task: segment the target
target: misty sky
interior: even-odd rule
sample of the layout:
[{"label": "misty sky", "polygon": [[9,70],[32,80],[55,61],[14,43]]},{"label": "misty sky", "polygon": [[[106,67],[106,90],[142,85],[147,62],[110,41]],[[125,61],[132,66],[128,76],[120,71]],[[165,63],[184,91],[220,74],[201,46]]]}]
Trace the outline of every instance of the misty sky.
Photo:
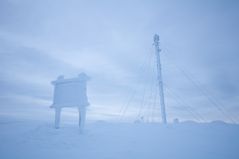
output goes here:
[{"label": "misty sky", "polygon": [[157,104],[151,104],[158,98],[157,93],[153,36],[156,32],[160,37],[161,56],[163,71],[163,78],[165,85],[165,100],[168,117],[170,121],[175,118],[186,120],[202,120],[206,121],[219,120],[239,122],[239,109],[238,105],[239,95],[239,44],[239,2],[222,0],[202,1],[191,0],[175,1],[160,1],[152,0],[124,1],[104,0],[100,1],[42,0],[0,0],[0,114],[10,114],[15,110],[28,109],[27,114],[32,112],[28,110],[40,109],[47,111],[51,111],[48,107],[52,104],[53,86],[49,83],[60,75],[65,75],[65,77],[76,77],[80,72],[84,72],[90,76],[91,80],[88,84],[88,95],[90,103],[89,112],[91,118],[99,119],[114,119],[122,116],[134,120],[141,116],[161,116]]}]

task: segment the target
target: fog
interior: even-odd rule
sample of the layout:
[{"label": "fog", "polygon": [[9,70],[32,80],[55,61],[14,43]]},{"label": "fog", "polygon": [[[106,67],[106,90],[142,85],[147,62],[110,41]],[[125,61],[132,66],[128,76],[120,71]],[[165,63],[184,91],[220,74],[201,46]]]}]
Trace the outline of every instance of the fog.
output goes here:
[{"label": "fog", "polygon": [[[167,114],[170,121],[175,118],[198,121],[198,113],[205,121],[220,120],[227,122],[238,122],[239,106],[238,108],[239,92],[239,65],[238,61],[239,55],[239,20],[239,3],[235,1],[216,0],[208,1],[187,0],[183,1],[106,1],[85,1],[41,0],[37,1],[25,0],[0,0],[0,114],[13,114],[17,116],[19,110],[23,115],[25,109],[30,109],[25,113],[29,113],[40,108],[46,112],[51,111],[48,107],[52,104],[53,86],[49,83],[56,79],[59,74],[71,78],[84,71],[92,79],[88,84],[88,95],[90,104],[89,111],[89,117],[93,120],[114,120],[121,118],[131,121],[137,119],[139,111],[147,111],[147,101],[150,97],[150,92],[156,92],[156,86],[152,88],[152,77],[156,77],[153,38],[154,34],[159,34],[160,38],[161,57],[163,78],[165,85],[165,98]],[[160,118],[160,112],[156,111],[155,116]],[[142,97],[144,100],[143,109],[139,110],[142,104]],[[132,94],[135,95],[130,102]],[[194,112],[188,111],[189,107]],[[181,99],[178,103],[177,97]],[[152,107],[148,109],[158,109]]]}]

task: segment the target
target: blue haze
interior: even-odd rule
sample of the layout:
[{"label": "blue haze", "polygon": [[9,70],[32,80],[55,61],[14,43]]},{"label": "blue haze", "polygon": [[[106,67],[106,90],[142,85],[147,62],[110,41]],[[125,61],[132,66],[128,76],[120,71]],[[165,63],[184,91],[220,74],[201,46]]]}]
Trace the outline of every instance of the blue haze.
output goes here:
[{"label": "blue haze", "polygon": [[[161,39],[163,76],[166,86],[174,91],[207,121],[216,120],[228,121],[228,115],[235,121],[239,121],[239,109],[238,105],[239,95],[239,53],[239,2],[222,0],[202,1],[191,0],[177,1],[158,1],[154,0],[144,1],[85,1],[41,0],[37,1],[25,0],[0,0],[0,111],[2,115],[11,114],[15,109],[15,114],[22,109],[32,110],[41,108],[47,111],[52,99],[52,92],[53,88],[49,83],[58,76],[62,74],[68,77],[72,77],[83,71],[93,79],[89,82],[89,98],[92,106],[89,111],[93,113],[91,117],[98,120],[106,118],[110,120],[118,117],[120,111],[134,91],[138,92],[134,100],[141,101],[143,90],[143,85],[148,85],[149,77],[153,76],[153,72],[140,70],[141,66],[150,55],[154,55],[153,42],[153,34],[158,33]],[[170,122],[174,118],[185,120],[195,120],[194,116],[186,111],[185,106],[178,103],[166,91],[165,95],[168,114]],[[184,71],[194,79],[203,90],[207,90],[207,94],[213,96],[226,113],[226,115],[221,114],[193,83],[185,77],[180,70]],[[131,102],[127,117],[135,120],[140,104]]]}]

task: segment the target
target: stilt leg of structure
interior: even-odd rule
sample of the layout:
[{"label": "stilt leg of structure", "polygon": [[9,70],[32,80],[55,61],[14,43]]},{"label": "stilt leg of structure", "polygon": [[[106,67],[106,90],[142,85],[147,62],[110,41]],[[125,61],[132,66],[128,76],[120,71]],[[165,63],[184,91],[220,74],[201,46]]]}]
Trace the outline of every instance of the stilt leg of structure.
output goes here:
[{"label": "stilt leg of structure", "polygon": [[85,123],[86,113],[86,108],[82,107],[83,108],[79,108],[79,123],[80,131],[83,132],[84,127]]},{"label": "stilt leg of structure", "polygon": [[61,112],[61,108],[55,108],[55,128],[58,129],[60,125],[60,120]]}]

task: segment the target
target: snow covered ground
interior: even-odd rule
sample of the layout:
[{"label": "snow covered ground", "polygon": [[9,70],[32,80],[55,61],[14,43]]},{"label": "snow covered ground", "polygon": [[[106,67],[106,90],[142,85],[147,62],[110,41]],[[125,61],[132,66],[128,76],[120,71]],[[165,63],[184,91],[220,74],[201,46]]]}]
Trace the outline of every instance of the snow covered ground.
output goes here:
[{"label": "snow covered ground", "polygon": [[74,159],[134,159],[217,159],[239,159],[239,126],[226,124],[218,122],[207,124],[198,124],[190,122],[186,123],[164,125],[158,124],[141,124],[119,123],[110,123],[102,121],[87,123],[84,134],[80,134],[76,123],[63,123],[61,129],[54,129],[52,121],[47,121],[20,119],[7,116],[0,116],[0,159],[43,159],[54,158],[61,159],[65,158]]}]

